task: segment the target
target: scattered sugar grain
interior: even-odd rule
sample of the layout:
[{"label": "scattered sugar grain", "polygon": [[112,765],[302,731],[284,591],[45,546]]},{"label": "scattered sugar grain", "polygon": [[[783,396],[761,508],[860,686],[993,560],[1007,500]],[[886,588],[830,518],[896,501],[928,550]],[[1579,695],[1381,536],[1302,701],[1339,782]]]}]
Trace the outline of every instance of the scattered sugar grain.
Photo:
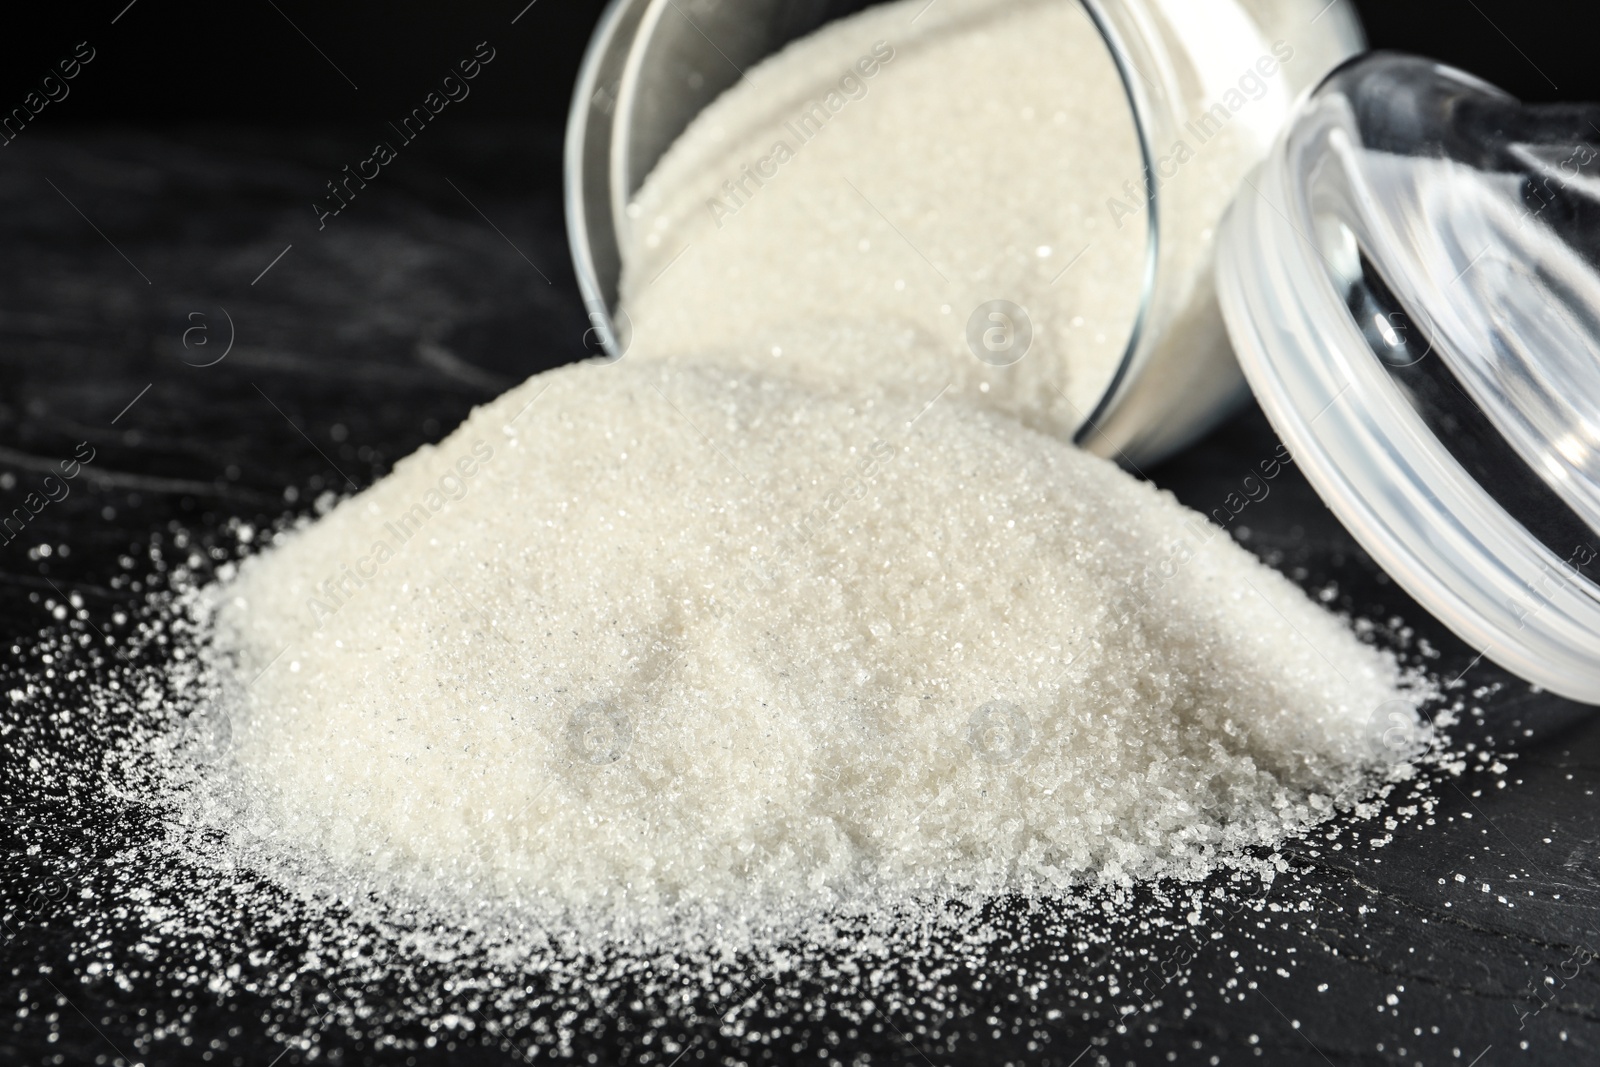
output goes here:
[{"label": "scattered sugar grain", "polygon": [[[90,1015],[139,1003],[108,1031],[124,1050],[152,1063],[218,1035],[206,1021],[234,1011],[223,1060],[267,1037],[307,1059],[367,1049],[431,1062],[481,1047],[522,1059],[603,1057],[665,1066],[686,1053],[754,1063],[778,1046],[845,1063],[838,1053],[900,1055],[907,1039],[935,1059],[953,1058],[993,1027],[1031,1035],[1031,1056],[1072,1059],[1090,1039],[1137,1059],[1132,1037],[1235,999],[1285,965],[1283,937],[1308,960],[1341,954],[1325,931],[1358,918],[1370,897],[1358,884],[1331,882],[1316,857],[1332,848],[1342,866],[1376,864],[1395,824],[1432,825],[1442,794],[1436,780],[1481,769],[1447,750],[1442,730],[1485,713],[1462,697],[1434,713],[1434,749],[1400,754],[1382,746],[1393,722],[1366,731],[1379,763],[1347,814],[1269,850],[1214,856],[1202,881],[1081,884],[1038,894],[896,909],[886,901],[818,916],[788,938],[708,922],[697,946],[636,921],[632,940],[608,941],[598,922],[563,922],[490,899],[474,913],[424,876],[412,895],[374,879],[368,856],[336,868],[302,834],[232,788],[245,780],[230,762],[225,714],[236,669],[217,669],[206,607],[237,573],[232,558],[313,536],[320,527],[264,529],[233,523],[195,538],[177,527],[124,556],[112,588],[147,590],[142,606],[108,616],[40,594],[43,609],[67,614],[36,642],[14,644],[0,709],[0,731],[30,771],[0,784],[30,858],[0,875],[0,900],[16,945],[67,943],[75,974],[61,971],[59,947],[16,969],[17,1023],[72,1039],[81,1026],[57,990]],[[1084,478],[1084,510],[1135,500],[1144,515],[1190,518],[1163,497],[1092,460],[1044,451],[1024,476]],[[1320,608],[1250,565],[1243,572],[1298,626]],[[1411,631],[1396,620],[1359,626],[1366,636],[1406,655]],[[1233,576],[1244,557],[1216,547],[1191,562]],[[1003,484],[1004,449],[987,464],[964,464],[980,485]],[[993,1005],[981,1025],[959,1021],[976,995]],[[445,454],[419,458],[406,476],[443,472]],[[480,427],[540,412],[558,391]],[[654,382],[687,413],[691,402],[664,377]],[[1073,514],[1078,530],[1108,532],[1096,517]],[[989,448],[969,428],[956,452]],[[893,441],[911,458],[921,439],[914,433]],[[726,448],[714,410],[701,423]],[[1334,641],[1329,657],[1347,671],[1343,643]],[[1292,721],[1285,715],[1265,734],[1283,736]],[[583,832],[585,815],[553,832]],[[1025,759],[986,766],[1020,772]],[[1112,488],[1097,494],[1092,470]],[[909,421],[891,409],[883,425]]]},{"label": "scattered sugar grain", "polygon": [[[1435,806],[1413,747],[1386,747],[1420,697],[1394,661],[1168,496],[1022,425],[1068,434],[1099,394],[1132,324],[1143,241],[1091,222],[1103,191],[1142,173],[1114,70],[1072,4],[943,1],[910,24],[916,0],[845,19],[767,62],[696,121],[630,206],[624,287],[637,329],[629,362],[536,377],[314,523],[274,532],[231,526],[248,559],[215,574],[180,532],[125,588],[175,588],[136,616],[137,639],[119,644],[77,604],[50,604],[62,632],[41,641],[2,710],[7,739],[31,768],[5,795],[57,817],[19,825],[51,866],[48,919],[93,979],[175,1006],[134,1022],[140,1055],[188,1039],[188,1018],[211,1001],[272,1004],[268,1032],[313,1055],[325,1026],[391,1051],[480,1039],[517,1055],[575,1055],[625,1002],[639,1023],[609,1031],[674,1063],[687,1019],[713,1018],[721,1045],[751,1059],[778,1040],[837,1045],[819,1006],[865,1031],[887,1012],[932,1056],[955,1053],[943,1019],[977,974],[1016,1003],[1050,1002],[1121,1025],[1150,1008],[1147,967],[1229,930],[1237,986],[1270,962],[1238,915],[1345,908],[1276,850],[1294,837],[1352,860],[1388,843],[1372,826],[1394,789],[1431,825]],[[1167,191],[1193,299],[1172,343],[1209,344],[1208,230],[1255,148],[1227,134]],[[896,56],[732,216],[712,217],[701,178],[731,179],[769,150],[767,134],[883,39]],[[1008,368],[978,363],[964,341],[971,308],[996,297],[1027,306],[1039,331],[1029,357]],[[1277,33],[1303,32],[1289,4],[1253,3]],[[1437,755],[1436,774],[1468,774],[1470,760]],[[25,933],[44,897],[7,919]],[[107,797],[138,818],[105,821]],[[1182,967],[1171,996],[1196,995]]]},{"label": "scattered sugar grain", "polygon": [[197,724],[215,798],[345,873],[347,890],[491,901],[495,910],[529,907],[668,938],[709,913],[729,927],[802,926],[818,914],[950,897],[1059,892],[1075,884],[1205,875],[1220,857],[1275,843],[1360,798],[1383,760],[1368,720],[1403,696],[1399,668],[1289,583],[1171,499],[1107,463],[1001,417],[947,401],[926,407],[869,389],[849,403],[780,379],[711,367],[623,362],[550,371],[478,410],[451,437],[402,461],[389,477],[240,567],[238,578],[209,592],[224,691]]}]

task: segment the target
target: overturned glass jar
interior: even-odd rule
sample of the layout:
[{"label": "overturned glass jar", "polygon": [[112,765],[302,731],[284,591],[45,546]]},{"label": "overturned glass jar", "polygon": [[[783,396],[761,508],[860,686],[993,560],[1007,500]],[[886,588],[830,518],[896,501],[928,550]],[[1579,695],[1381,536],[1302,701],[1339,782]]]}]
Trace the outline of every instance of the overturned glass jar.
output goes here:
[{"label": "overturned glass jar", "polygon": [[[1185,446],[1229,413],[1248,385],[1321,496],[1382,567],[1483,656],[1565,697],[1600,704],[1600,112],[1600,107],[1526,107],[1482,81],[1422,59],[1378,54],[1347,61],[1363,44],[1349,5],[1297,0],[1081,0],[1117,72],[1143,167],[1143,189],[1108,197],[1116,222],[1146,229],[1138,310],[1121,353],[1074,433],[1082,448],[1142,466]],[[614,357],[626,342],[613,327],[633,198],[674,140],[749,66],[828,22],[871,6],[858,0],[615,0],[597,29],[580,76],[568,130],[566,188],[573,259],[593,323]],[[1183,161],[1225,123],[1231,148],[1207,154],[1207,181],[1177,175]],[[1242,107],[1241,69],[1262,91]],[[1296,63],[1256,67],[1291,52]]]},{"label": "overturned glass jar", "polygon": [[[1234,187],[1267,151],[1298,95],[1362,45],[1362,34],[1347,5],[1304,0],[1084,0],[1083,5],[1121,79],[1126,117],[1144,164],[1137,188],[1107,188],[1103,199],[1114,223],[1144,230],[1145,250],[1138,310],[1117,360],[1082,411],[1075,438],[1084,448],[1141,465],[1191,443],[1231,410],[1246,393],[1216,308],[1212,238]],[[625,343],[627,325],[615,321],[632,200],[666,151],[700,113],[756,63],[833,20],[873,6],[860,0],[746,0],[736,3],[677,0],[614,0],[597,27],[582,68],[569,121],[565,162],[568,225],[578,280],[597,334],[616,357]],[[1224,125],[1229,149],[1207,151],[1204,180],[1192,171],[1175,180],[1184,162]],[[1241,76],[1249,80],[1250,95],[1240,92]]]}]

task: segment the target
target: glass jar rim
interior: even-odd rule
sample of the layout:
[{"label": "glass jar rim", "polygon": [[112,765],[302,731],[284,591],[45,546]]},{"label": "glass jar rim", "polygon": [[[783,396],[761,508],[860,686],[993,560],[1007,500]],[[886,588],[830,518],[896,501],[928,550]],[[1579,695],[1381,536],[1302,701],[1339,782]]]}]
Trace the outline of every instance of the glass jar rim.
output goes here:
[{"label": "glass jar rim", "polygon": [[[1324,502],[1376,562],[1431,613],[1486,658],[1563,697],[1600,704],[1600,583],[1587,573],[1597,558],[1592,450],[1575,460],[1559,444],[1586,423],[1592,378],[1584,377],[1540,419],[1522,419],[1558,359],[1587,360],[1594,342],[1575,333],[1548,347],[1516,347],[1513,327],[1561,319],[1563,310],[1520,274],[1483,273],[1495,256],[1558,257],[1560,246],[1539,240],[1496,245],[1495,220],[1514,212],[1517,172],[1478,171],[1481,128],[1455,132],[1449,123],[1485,109],[1503,133],[1519,105],[1493,86],[1429,60],[1377,51],[1340,67],[1304,101],[1250,186],[1241,191],[1224,222],[1218,252],[1218,295],[1241,365],[1265,413]],[[1482,282],[1456,287],[1475,268]]]},{"label": "glass jar rim", "polygon": [[[563,166],[570,249],[580,290],[591,325],[610,359],[621,359],[626,333],[614,322],[621,270],[620,233],[626,222],[626,206],[647,172],[700,110],[739,78],[713,83],[697,95],[705,98],[656,135],[642,154],[631,143],[637,115],[636,103],[647,87],[641,82],[652,37],[673,0],[611,0],[598,21],[581,64],[568,116]],[[1128,47],[1104,0],[1078,0],[1104,42],[1122,85],[1138,148],[1145,197],[1146,237],[1138,310],[1112,377],[1107,381],[1095,410],[1086,414],[1078,433],[1080,444],[1106,412],[1127,375],[1145,331],[1151,295],[1157,279],[1160,208],[1154,132],[1140,110],[1138,59]],[[740,57],[754,63],[775,52],[789,41],[779,41],[763,55]],[[852,10],[864,10],[888,0],[866,0]],[[735,61],[711,43],[732,68]]]},{"label": "glass jar rim", "polygon": [[[1198,215],[1217,223],[1232,189],[1211,203],[1191,188],[1170,202],[1161,175],[1194,104],[1230,87],[1235,62],[1262,63],[1268,21],[1301,26],[1317,69],[1269,84],[1247,125],[1249,159],[1234,164],[1239,172],[1263,155],[1292,106],[1298,78],[1312,83],[1331,63],[1364,47],[1360,25],[1349,5],[1322,5],[1306,0],[1077,0],[1105,46],[1120,80],[1137,149],[1144,201],[1126,214],[1144,214],[1144,259],[1135,314],[1121,351],[1091,410],[1078,412],[1077,445],[1135,468],[1171,454],[1208,431],[1248,395],[1231,353],[1212,292],[1209,237],[1173,241],[1168,227],[1192,225]],[[612,0],[597,25],[580,69],[567,125],[564,181],[571,257],[592,329],[610,359],[620,358],[631,334],[625,317],[614,319],[622,271],[620,237],[627,231],[627,202],[679,133],[749,66],[836,16],[863,10],[883,0],[804,5],[811,22],[786,28],[772,40],[714,41],[698,23],[663,19],[675,0]],[[664,94],[659,74],[673,49],[698,51],[696,85],[678,77]],[[650,123],[641,120],[641,107],[649,107]],[[769,12],[782,0],[764,0]]]}]

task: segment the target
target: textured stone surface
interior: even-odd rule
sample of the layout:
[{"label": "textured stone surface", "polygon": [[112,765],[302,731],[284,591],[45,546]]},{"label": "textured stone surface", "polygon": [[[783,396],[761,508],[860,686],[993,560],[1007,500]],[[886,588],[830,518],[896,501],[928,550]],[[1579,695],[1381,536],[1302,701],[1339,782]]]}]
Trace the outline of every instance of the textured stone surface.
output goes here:
[{"label": "textured stone surface", "polygon": [[[7,154],[0,190],[0,502],[8,513],[83,441],[95,451],[65,499],[46,505],[0,553],[0,619],[8,640],[25,640],[51,621],[46,604],[76,593],[97,625],[135,597],[118,557],[138,554],[173,521],[203,531],[234,515],[268,523],[286,511],[307,512],[319,491],[367,485],[420,443],[439,439],[475,404],[546,365],[583,355],[585,325],[570,277],[559,213],[555,132],[505,127],[435,131],[319,233],[310,200],[347,160],[361,133],[190,131],[159,137],[41,135]],[[1004,980],[973,988],[963,1002],[861,1029],[836,1052],[888,1063],[1026,1063],[1155,1062],[1376,1063],[1580,1063],[1600,1050],[1600,812],[1600,727],[1573,705],[1527,690],[1450,637],[1374,568],[1291,468],[1228,524],[1245,543],[1309,589],[1337,583],[1334,604],[1371,619],[1399,615],[1440,649],[1439,674],[1501,689],[1483,696],[1484,722],[1461,731],[1519,751],[1505,776],[1470,775],[1442,788],[1435,826],[1403,826],[1388,848],[1300,854],[1322,901],[1313,912],[1240,914],[1219,938],[1197,943],[1184,992],[1149,990],[1142,1009],[1118,1023],[1117,1000],[1072,991],[1097,989],[1097,952],[1085,953],[1081,974],[1026,1001],[1008,1000]],[[124,990],[78,970],[56,925],[60,900],[86,888],[60,880],[64,856],[106,857],[141,830],[138,813],[38,791],[17,748],[0,737],[0,1061],[20,1063],[118,1061],[269,1064],[282,1050],[248,996],[191,1018],[192,1043],[146,1040],[158,1012],[173,1013],[183,954],[156,941],[148,979]],[[1201,511],[1219,509],[1278,444],[1253,411],[1149,476]],[[766,1046],[766,1062],[816,1062],[832,1020],[795,1018],[787,1041]],[[714,1020],[683,1019],[689,1063],[734,1062]],[[602,1063],[624,1055],[626,1018],[601,1017],[584,1040]],[[332,1032],[321,1049],[345,1063],[405,1061]],[[417,1062],[517,1062],[512,1053],[436,1047]],[[201,368],[225,347],[231,315],[235,346],[219,364]],[[7,657],[0,689],[14,685],[14,657]]]}]

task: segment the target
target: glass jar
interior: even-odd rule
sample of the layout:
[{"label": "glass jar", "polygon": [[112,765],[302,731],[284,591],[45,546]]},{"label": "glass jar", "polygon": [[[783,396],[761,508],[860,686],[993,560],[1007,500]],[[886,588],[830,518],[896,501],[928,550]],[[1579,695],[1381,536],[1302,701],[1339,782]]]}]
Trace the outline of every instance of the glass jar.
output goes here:
[{"label": "glass jar", "polygon": [[[1215,301],[1212,237],[1235,188],[1266,153],[1301,93],[1362,46],[1363,37],[1348,2],[1319,0],[1082,0],[1123,82],[1128,118],[1143,158],[1143,181],[1107,193],[1106,224],[1144,228],[1145,253],[1138,312],[1115,370],[1078,426],[1076,440],[1086,449],[1136,465],[1151,463],[1193,441],[1226,415],[1246,393]],[[870,6],[857,0],[613,0],[596,29],[580,72],[567,131],[565,187],[569,232],[578,280],[596,334],[614,358],[626,347],[628,326],[615,318],[629,206],[648,174],[691,121],[754,64],[825,23]]]}]

